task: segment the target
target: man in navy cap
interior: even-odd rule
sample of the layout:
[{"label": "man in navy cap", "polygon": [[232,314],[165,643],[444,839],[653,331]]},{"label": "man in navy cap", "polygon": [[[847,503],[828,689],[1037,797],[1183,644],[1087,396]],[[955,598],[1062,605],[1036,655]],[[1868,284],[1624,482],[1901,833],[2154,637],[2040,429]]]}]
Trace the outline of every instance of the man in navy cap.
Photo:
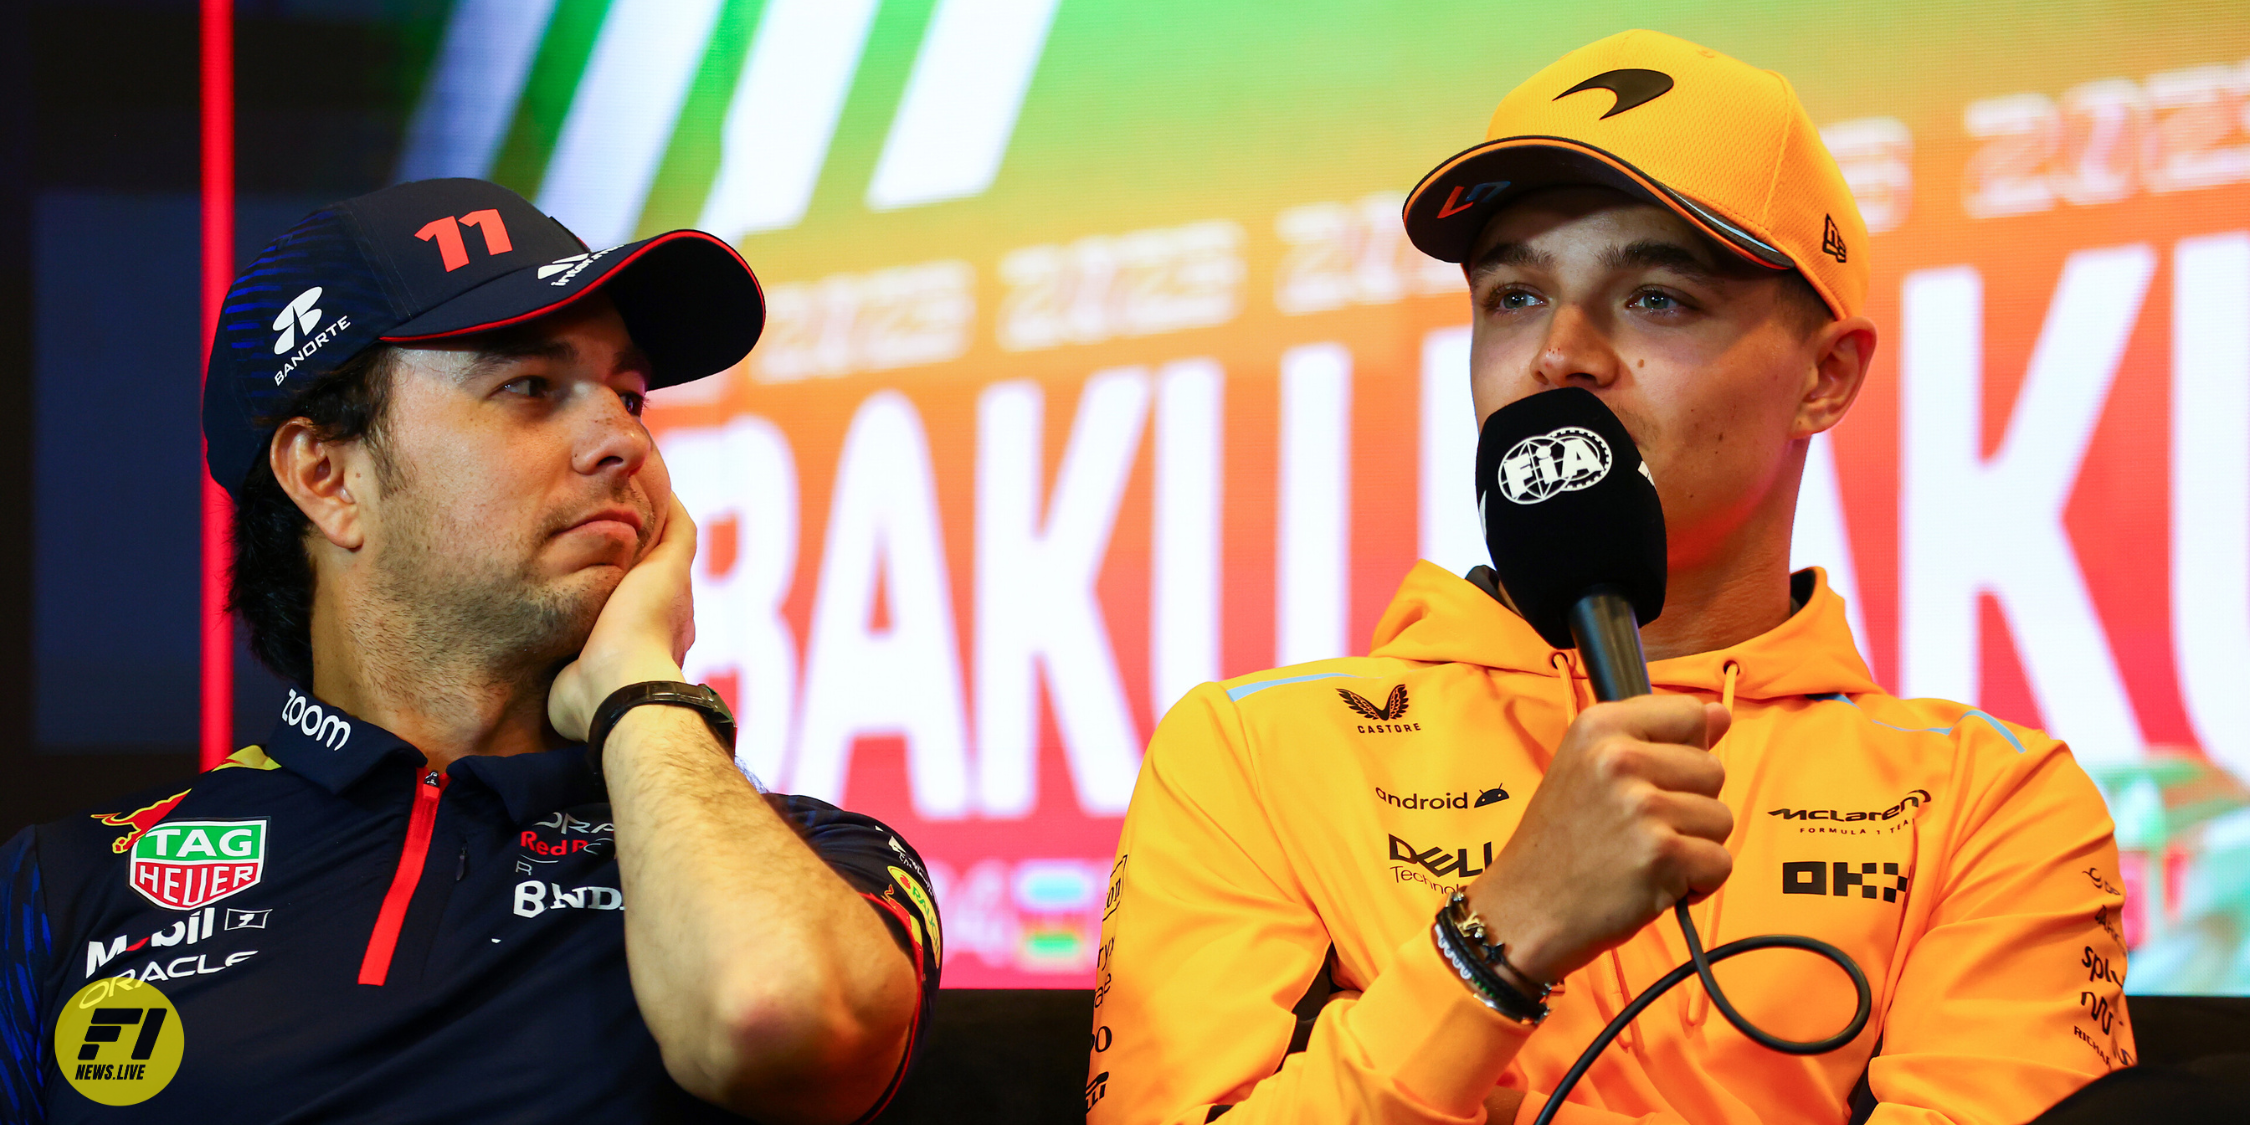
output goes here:
[{"label": "man in navy cap", "polygon": [[404,183],[315,213],[268,247],[229,292],[209,363],[203,418],[211,473],[237,500],[232,601],[261,659],[294,684],[268,738],[197,778],[19,834],[0,849],[0,1117],[12,1122],[695,1120],[726,1108],[766,1121],[845,1122],[872,1116],[897,1088],[938,975],[940,926],[919,856],[881,823],[808,799],[766,793],[734,763],[732,714],[710,688],[678,682],[693,630],[688,577],[696,536],[640,415],[648,391],[721,372],[746,356],[764,322],[756,279],[726,244],[691,230],[595,252],[512,192],[478,180]]}]

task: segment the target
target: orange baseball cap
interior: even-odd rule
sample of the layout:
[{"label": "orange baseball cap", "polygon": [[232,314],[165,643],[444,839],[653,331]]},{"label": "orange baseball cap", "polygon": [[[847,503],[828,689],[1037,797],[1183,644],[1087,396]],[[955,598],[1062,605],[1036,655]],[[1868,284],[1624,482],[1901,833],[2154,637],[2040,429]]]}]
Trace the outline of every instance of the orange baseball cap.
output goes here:
[{"label": "orange baseball cap", "polygon": [[1865,224],[1842,174],[1786,78],[1666,34],[1633,29],[1570,52],[1508,93],[1491,118],[1486,141],[1449,159],[1423,178],[1407,199],[1402,216],[1411,241],[1424,252],[1446,262],[1464,262],[1485,225],[1504,202],[1543,187],[1589,183],[1608,186],[1670,208],[1718,242],[1761,267],[1800,271],[1840,318],[1860,310],[1868,287]]}]

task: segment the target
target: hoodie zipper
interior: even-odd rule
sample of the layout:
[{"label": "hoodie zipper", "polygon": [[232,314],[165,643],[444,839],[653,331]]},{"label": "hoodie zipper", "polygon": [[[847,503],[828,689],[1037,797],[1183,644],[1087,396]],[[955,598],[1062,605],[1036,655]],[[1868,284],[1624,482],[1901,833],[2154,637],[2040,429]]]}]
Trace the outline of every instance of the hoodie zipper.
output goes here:
[{"label": "hoodie zipper", "polygon": [[407,910],[426,864],[439,802],[449,779],[437,770],[428,770],[419,782],[409,820],[405,845],[364,955],[357,983],[384,986]]}]

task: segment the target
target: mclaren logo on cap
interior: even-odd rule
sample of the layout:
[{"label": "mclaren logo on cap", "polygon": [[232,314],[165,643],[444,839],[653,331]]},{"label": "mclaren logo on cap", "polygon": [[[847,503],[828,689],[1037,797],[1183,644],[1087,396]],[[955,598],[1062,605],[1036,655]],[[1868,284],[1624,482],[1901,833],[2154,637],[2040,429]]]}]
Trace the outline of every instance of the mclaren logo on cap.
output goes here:
[{"label": "mclaren logo on cap", "polygon": [[1673,77],[1662,72],[1645,69],[1619,69],[1606,72],[1587,79],[1559,95],[1554,100],[1595,89],[1612,91],[1616,99],[1613,105],[1600,119],[1607,119],[1647,103],[1670,91],[1674,85]]}]

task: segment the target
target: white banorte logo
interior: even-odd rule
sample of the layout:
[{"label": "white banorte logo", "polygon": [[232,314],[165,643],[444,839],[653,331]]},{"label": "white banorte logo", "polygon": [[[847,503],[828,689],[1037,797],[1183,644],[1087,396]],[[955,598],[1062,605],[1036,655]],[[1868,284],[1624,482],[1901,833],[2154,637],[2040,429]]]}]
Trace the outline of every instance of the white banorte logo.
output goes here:
[{"label": "white banorte logo", "polygon": [[310,335],[322,318],[322,310],[315,306],[322,293],[322,287],[315,286],[301,293],[282,308],[271,325],[279,334],[272,350],[275,355],[286,354],[295,347],[299,331]]},{"label": "white banorte logo", "polygon": [[1518,504],[1536,504],[1560,493],[1590,487],[1606,477],[1613,462],[1610,446],[1598,433],[1579,427],[1565,425],[1545,434],[1522,439],[1501,460],[1495,483],[1504,496]]},{"label": "white banorte logo", "polygon": [[338,715],[325,712],[322,706],[291,688],[280,715],[284,723],[295,727],[305,735],[323,743],[331,750],[339,749],[347,743],[352,731],[352,724]]}]

